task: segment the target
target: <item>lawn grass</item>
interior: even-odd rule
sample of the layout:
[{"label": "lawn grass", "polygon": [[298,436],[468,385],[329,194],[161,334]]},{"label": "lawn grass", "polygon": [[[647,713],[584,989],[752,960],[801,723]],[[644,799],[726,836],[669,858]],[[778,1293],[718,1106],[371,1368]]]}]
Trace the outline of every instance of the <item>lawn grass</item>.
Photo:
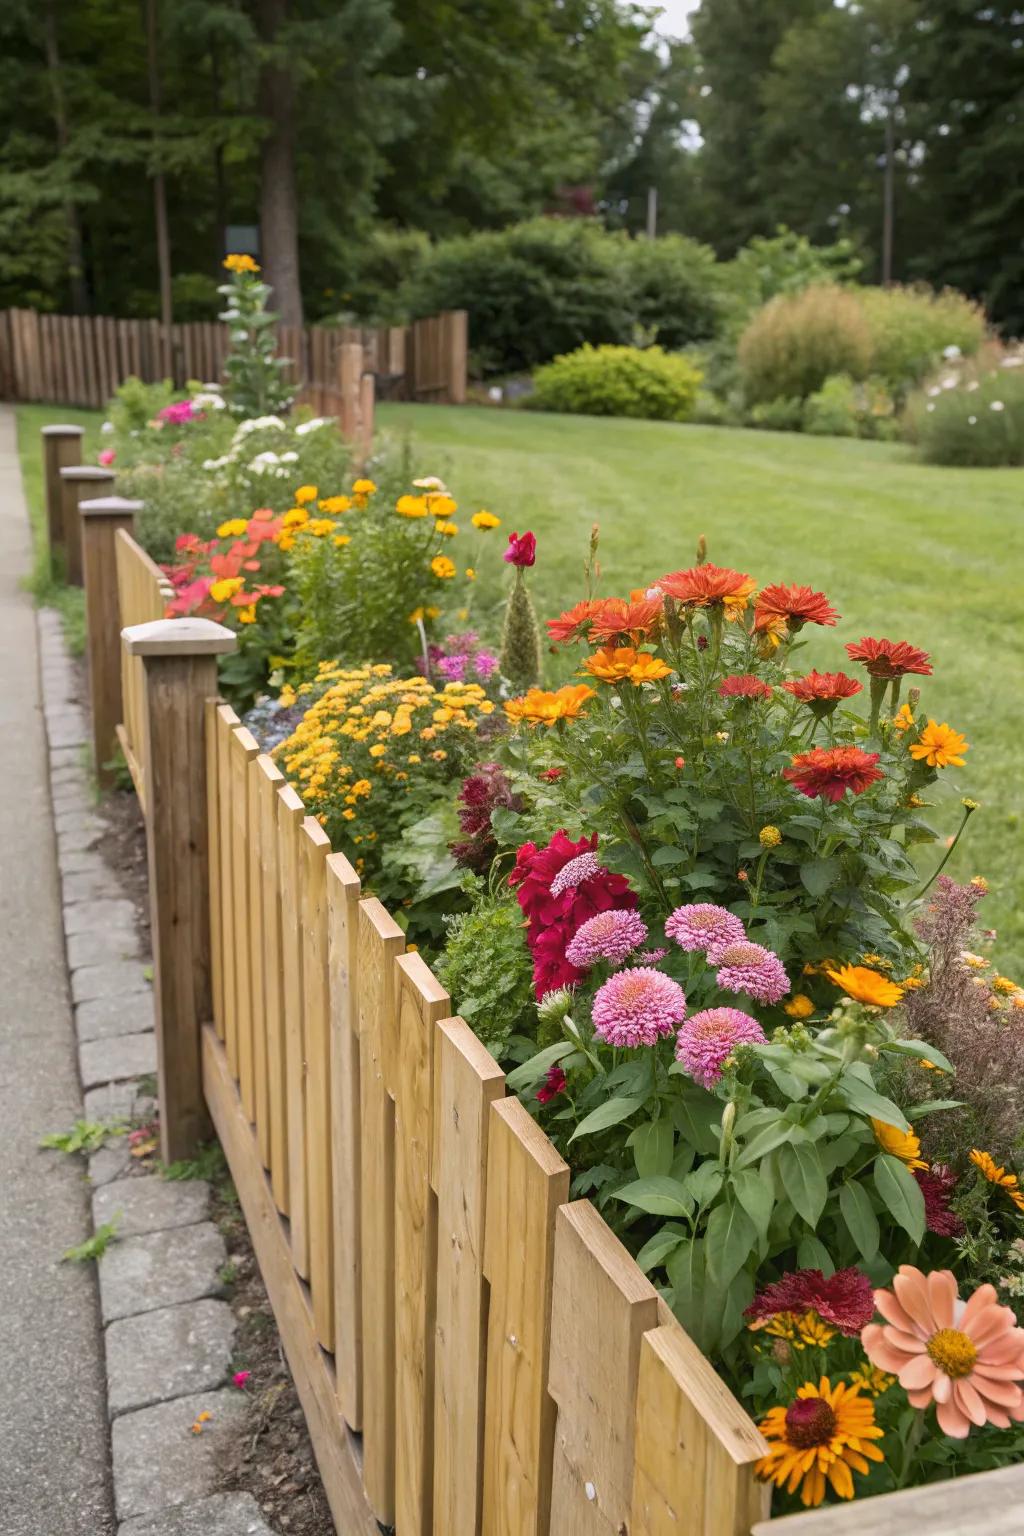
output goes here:
[{"label": "lawn grass", "polygon": [[20,405],[16,412],[18,453],[33,537],[33,568],[29,583],[31,591],[40,605],[54,607],[60,612],[69,646],[73,653],[82,654],[85,644],[84,596],[82,589],[65,586],[51,568],[44,496],[43,467],[40,430],[43,426],[59,422],[84,426],[85,430],[82,447],[84,463],[93,463],[99,445],[101,416],[96,412],[39,405]]},{"label": "lawn grass", "polygon": [[971,745],[965,769],[944,771],[936,798],[944,826],[953,827],[961,793],[983,802],[947,869],[959,879],[983,872],[993,888],[981,911],[997,930],[999,964],[1024,981],[1024,889],[1021,834],[1022,782],[1014,722],[1021,708],[1024,618],[1024,470],[952,470],[920,465],[904,446],[797,435],[465,408],[387,405],[378,410],[382,428],[415,438],[417,472],[442,474],[467,512],[484,505],[504,520],[497,541],[509,530],[531,528],[539,537],[533,588],[541,616],[557,613],[583,595],[582,566],[592,523],[599,522],[603,593],[622,593],[693,561],[697,537],[706,534],[710,558],[768,581],[799,581],[825,591],[843,616],[836,630],[809,631],[802,659],[825,670],[848,666],[842,643],[868,634],[908,640],[931,652],[935,674],[920,680],[926,709],[965,732]]}]

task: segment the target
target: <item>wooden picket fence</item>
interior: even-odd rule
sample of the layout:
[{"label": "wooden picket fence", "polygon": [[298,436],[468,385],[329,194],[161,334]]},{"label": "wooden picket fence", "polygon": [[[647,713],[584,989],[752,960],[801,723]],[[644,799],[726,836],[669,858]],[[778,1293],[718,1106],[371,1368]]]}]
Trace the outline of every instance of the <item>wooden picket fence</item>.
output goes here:
[{"label": "wooden picket fence", "polygon": [[[119,385],[131,375],[152,383],[169,377],[178,388],[190,380],[218,382],[228,350],[228,328],[221,322],[177,322],[166,328],[158,321],[92,316],[51,315],[24,309],[0,310],[0,399],[102,409]],[[342,414],[342,401],[353,389],[346,377],[345,348],[362,348],[359,372],[373,375],[378,397],[461,404],[467,393],[467,312],[451,311],[401,327],[363,328],[314,326],[277,328],[279,354],[292,360],[290,374],[301,400],[320,414]]]},{"label": "wooden picket fence", "polygon": [[[767,1524],[767,1492],[753,1471],[765,1447],[755,1426],[588,1200],[569,1200],[569,1170],[418,954],[407,952],[401,927],[376,898],[362,894],[358,875],[232,710],[216,697],[217,654],[234,648],[234,634],[209,620],[152,618],[161,598],[159,573],[129,535],[130,502],[96,500],[87,515],[86,591],[105,557],[115,574],[113,602],[88,605],[92,698],[107,696],[103,667],[124,687],[117,732],[146,810],[163,1157],[191,1155],[212,1124],[228,1158],[339,1533],[376,1536],[381,1522],[403,1536],[786,1536],[851,1536],[905,1531],[926,1518],[931,1536],[1015,1529],[999,1519],[1015,1498],[1024,1509],[1024,1467],[915,1490]],[[118,531],[104,541],[97,530],[110,520]]]}]

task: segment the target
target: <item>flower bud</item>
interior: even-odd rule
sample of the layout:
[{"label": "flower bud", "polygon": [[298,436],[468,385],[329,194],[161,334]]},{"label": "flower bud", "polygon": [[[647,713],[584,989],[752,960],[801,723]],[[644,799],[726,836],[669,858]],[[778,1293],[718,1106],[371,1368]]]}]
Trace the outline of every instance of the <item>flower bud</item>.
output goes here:
[{"label": "flower bud", "polygon": [[572,1005],[572,990],[564,987],[546,992],[537,1004],[537,1013],[540,1023],[548,1026],[560,1024]]},{"label": "flower bud", "polygon": [[698,539],[697,543],[696,558],[696,564],[700,566],[707,562],[707,543],[705,534],[701,534]]}]

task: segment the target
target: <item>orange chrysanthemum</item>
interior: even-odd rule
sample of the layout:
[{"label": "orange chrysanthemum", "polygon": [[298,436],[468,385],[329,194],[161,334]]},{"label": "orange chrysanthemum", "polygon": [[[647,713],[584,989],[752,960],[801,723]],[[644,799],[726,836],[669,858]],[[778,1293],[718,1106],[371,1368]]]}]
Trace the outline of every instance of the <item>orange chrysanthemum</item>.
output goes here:
[{"label": "orange chrysanthemum", "polygon": [[865,1475],[869,1470],[868,1461],[884,1461],[883,1453],[871,1442],[883,1438],[883,1430],[875,1424],[873,1401],[861,1395],[860,1386],[838,1382],[834,1388],[824,1375],[817,1386],[810,1381],[799,1388],[794,1402],[771,1408],[759,1426],[772,1449],[757,1465],[758,1476],[793,1494],[799,1487],[801,1502],[808,1507],[820,1506],[825,1496],[827,1483],[838,1497],[848,1499],[854,1496],[852,1470]]},{"label": "orange chrysanthemum", "polygon": [[752,674],[732,674],[722,679],[717,690],[719,696],[725,699],[734,698],[748,700],[772,698],[772,687]]},{"label": "orange chrysanthemum", "polygon": [[507,717],[514,723],[525,722],[532,726],[539,724],[551,726],[563,720],[573,720],[581,715],[585,703],[595,696],[595,691],[585,684],[567,685],[554,692],[547,692],[533,687],[524,696],[508,701],[504,706]]},{"label": "orange chrysanthemum", "polygon": [[905,642],[894,642],[885,638],[862,637],[859,642],[847,644],[845,648],[851,660],[861,661],[871,677],[883,680],[894,680],[910,673],[931,676],[932,670],[928,653]]},{"label": "orange chrysanthemum", "polygon": [[591,623],[590,638],[605,643],[620,639],[627,639],[634,644],[644,639],[652,639],[659,631],[663,613],[661,597],[647,598],[642,591],[633,591],[628,601],[620,598],[611,598],[600,603]]},{"label": "orange chrysanthemum", "polygon": [[778,621],[783,621],[790,633],[798,632],[808,623],[834,627],[840,616],[828,601],[823,593],[817,592],[808,586],[773,584],[764,588],[757,596],[754,621],[755,630],[776,629]]},{"label": "orange chrysanthemum", "polygon": [[1024,1212],[1024,1192],[1021,1191],[1018,1176],[996,1163],[989,1153],[975,1148],[970,1152],[970,1159],[988,1181],[1002,1189],[1009,1197],[1020,1211]]},{"label": "orange chrysanthemum", "polygon": [[808,752],[794,756],[790,767],[783,770],[783,776],[808,798],[824,797],[833,802],[839,802],[848,788],[853,794],[860,794],[883,775],[877,766],[879,753],[868,753],[855,746],[841,746],[832,748],[817,747]]},{"label": "orange chrysanthemum", "polygon": [[964,766],[965,760],[961,754],[969,750],[969,745],[962,734],[954,730],[945,722],[940,724],[930,718],[916,741],[909,746],[910,756],[916,760],[926,762],[929,767]]},{"label": "orange chrysanthemum", "polygon": [[902,998],[903,988],[872,968],[864,966],[845,965],[839,968],[826,970],[826,976],[849,996],[857,1001],[875,1006],[886,1007],[895,1005]]},{"label": "orange chrysanthemum", "polygon": [[592,620],[604,605],[602,601],[594,599],[587,599],[579,602],[556,618],[546,620],[546,626],[550,639],[557,644],[570,643],[581,638]]},{"label": "orange chrysanthemum", "polygon": [[835,673],[821,673],[813,670],[803,677],[789,680],[783,683],[784,689],[800,702],[806,704],[815,712],[830,713],[841,700],[851,697],[863,691],[863,684],[841,672]]},{"label": "orange chrysanthemum", "polygon": [[746,574],[707,563],[687,570],[671,573],[659,579],[657,585],[663,594],[673,598],[684,606],[699,608],[722,605],[728,618],[738,618],[745,608],[756,587],[756,579]]},{"label": "orange chrysanthemum", "polygon": [[956,1277],[948,1269],[924,1274],[912,1265],[901,1265],[890,1290],[875,1290],[875,1304],[889,1326],[870,1323],[863,1329],[860,1340],[871,1363],[897,1376],[913,1407],[924,1410],[934,1401],[940,1430],[953,1438],[966,1439],[972,1424],[980,1427],[988,1423],[1004,1429],[1024,1418],[1024,1329],[1018,1329],[1012,1308],[999,1304],[994,1286],[984,1283],[965,1301],[959,1298]]},{"label": "orange chrysanthemum", "polygon": [[603,647],[590,656],[583,664],[583,670],[593,677],[608,683],[616,683],[628,677],[632,668],[636,664],[639,654],[633,647]]}]

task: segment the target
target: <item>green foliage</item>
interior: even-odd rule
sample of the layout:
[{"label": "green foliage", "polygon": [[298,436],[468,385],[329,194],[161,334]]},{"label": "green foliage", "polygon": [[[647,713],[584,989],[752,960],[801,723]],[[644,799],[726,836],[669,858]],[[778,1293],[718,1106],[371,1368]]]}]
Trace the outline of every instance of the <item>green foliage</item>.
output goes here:
[{"label": "green foliage", "polygon": [[815,284],[841,284],[854,282],[864,266],[851,241],[844,237],[829,245],[816,246],[805,236],[781,225],[773,236],[754,236],[732,259],[717,269],[727,332],[736,335],[756,310],[777,296],[796,294]]},{"label": "green foliage", "polygon": [[56,1150],[69,1155],[80,1153],[87,1156],[98,1150],[110,1139],[121,1137],[126,1134],[127,1126],[113,1122],[92,1122],[80,1119],[76,1121],[69,1132],[48,1134],[41,1139],[39,1144],[42,1148]]},{"label": "green foliage", "polygon": [[522,941],[522,916],[516,903],[506,895],[486,893],[469,911],[449,919],[446,945],[438,967],[439,977],[452,999],[453,1008],[464,1017],[497,1060],[506,1059],[511,1037],[527,1033],[536,1026],[529,956]]},{"label": "green foliage", "polygon": [[536,685],[540,680],[541,660],[539,627],[531,596],[525,582],[522,570],[517,568],[506,606],[500,662],[501,673],[508,681],[513,691],[518,693]]},{"label": "green foliage", "polygon": [[[255,270],[234,270],[229,281],[216,290],[224,297],[227,306],[218,317],[229,326],[230,349],[223,368],[227,381],[225,395],[230,410],[239,419],[255,418],[286,411],[295,393],[285,376],[290,364],[290,359],[278,355],[275,328],[278,316],[266,308],[272,289],[258,278]],[[241,261],[247,258],[229,257],[228,261]]]},{"label": "green foliage", "polygon": [[820,390],[811,395],[804,404],[801,423],[803,430],[814,435],[857,437],[893,437],[898,431],[893,400],[884,380],[876,376],[870,377],[862,383],[856,383],[846,375],[837,375],[826,379]]},{"label": "green foliage", "polygon": [[534,377],[535,391],[528,401],[531,408],[580,414],[634,417],[685,422],[692,415],[701,378],[700,372],[687,357],[665,353],[659,345],[646,348],[611,346],[594,347],[586,344],[575,352],[563,355],[538,370]]},{"label": "green foliage", "polygon": [[948,289],[936,294],[926,287],[864,288],[857,294],[866,316],[871,336],[871,372],[880,376],[895,395],[902,396],[933,370],[944,354],[953,348],[966,357],[976,354],[985,339],[987,327],[984,311],[962,294]]},{"label": "green foliage", "polygon": [[799,431],[803,421],[803,402],[797,398],[777,397],[777,398],[760,402],[751,408],[748,418],[749,424],[754,427],[772,431]]},{"label": "green foliage", "polygon": [[62,1257],[65,1262],[78,1263],[97,1261],[103,1256],[111,1242],[115,1240],[121,1214],[117,1212],[111,1220],[98,1227],[92,1236],[81,1243],[66,1250]]},{"label": "green foliage", "polygon": [[212,1141],[200,1147],[195,1157],[166,1164],[160,1168],[160,1174],[165,1180],[175,1182],[197,1180],[204,1180],[217,1186],[229,1177],[228,1166],[219,1141]]},{"label": "green foliage", "polygon": [[802,400],[820,388],[830,375],[844,373],[855,379],[865,378],[871,368],[872,334],[862,307],[855,293],[833,284],[816,284],[794,295],[782,295],[770,301],[754,316],[739,340],[738,359],[744,391],[749,402],[756,405],[782,397]]},{"label": "green foliage", "polygon": [[[912,398],[907,411],[907,429],[922,458],[930,464],[1001,467],[1024,466],[1024,352],[1008,353],[1001,366],[958,374],[955,369],[942,370],[927,387]],[[944,387],[944,381],[951,381],[952,387]]]}]

